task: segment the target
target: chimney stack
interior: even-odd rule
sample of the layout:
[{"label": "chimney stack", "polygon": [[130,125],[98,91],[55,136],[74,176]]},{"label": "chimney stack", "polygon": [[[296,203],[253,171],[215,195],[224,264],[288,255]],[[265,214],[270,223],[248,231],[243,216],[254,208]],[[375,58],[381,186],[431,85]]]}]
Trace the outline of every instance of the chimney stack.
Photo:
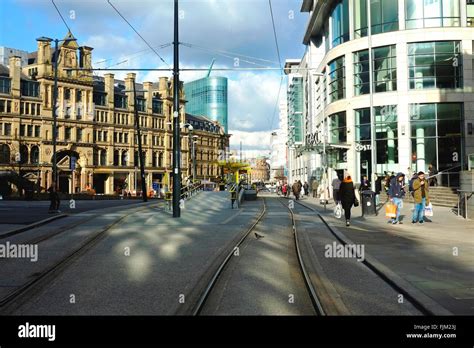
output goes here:
[{"label": "chimney stack", "polygon": [[128,101],[128,106],[129,110],[134,110],[135,103],[133,91],[136,75],[135,73],[127,73],[125,80],[125,88],[127,91],[126,93]]},{"label": "chimney stack", "polygon": [[21,85],[20,81],[21,77],[21,57],[17,56],[11,56],[9,59],[9,74],[11,81],[11,93],[13,97],[20,97],[20,91]]},{"label": "chimney stack", "polygon": [[144,82],[143,84],[144,86],[146,102],[146,107],[147,113],[151,113],[152,111],[152,104],[153,94],[152,90],[153,84],[152,82]]},{"label": "chimney stack", "polygon": [[104,75],[104,78],[105,86],[104,90],[107,94],[107,105],[109,109],[112,108],[113,110],[114,106],[114,74],[108,73]]}]

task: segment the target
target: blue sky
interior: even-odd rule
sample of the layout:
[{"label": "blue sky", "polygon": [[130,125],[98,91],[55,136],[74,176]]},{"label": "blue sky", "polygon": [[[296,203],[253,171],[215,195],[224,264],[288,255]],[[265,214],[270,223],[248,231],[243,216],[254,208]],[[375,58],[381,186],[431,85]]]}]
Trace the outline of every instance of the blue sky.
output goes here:
[{"label": "blue sky", "polygon": [[[274,39],[268,0],[180,0],[180,41],[207,48],[203,49],[190,48],[181,46],[181,67],[192,68],[206,68],[215,57],[215,67],[233,67],[238,54],[258,58],[263,60],[240,57],[240,67],[255,67],[259,66],[278,67],[278,59]],[[114,66],[118,68],[151,68],[166,67],[160,60],[119,16],[105,0],[54,0],[80,45],[94,46],[93,57],[94,67],[105,67],[126,61]],[[241,139],[248,156],[267,152],[270,130],[278,127],[278,113],[273,114],[280,82],[280,71],[265,72],[247,71],[248,72],[213,73],[229,77],[229,131],[234,134],[231,144],[235,149]],[[62,38],[68,31],[50,0],[0,0],[0,45],[31,51],[36,51],[36,37],[43,36]],[[173,0],[168,0],[110,0],[153,47],[173,42]],[[300,13],[301,0],[272,0],[272,4],[282,63],[288,58],[301,58],[305,48],[301,43],[308,17],[307,13]],[[161,75],[170,75],[162,72],[143,72],[138,74],[139,81],[154,81]],[[167,63],[172,65],[172,47],[157,50]],[[181,73],[181,79],[187,81],[201,77],[203,72]],[[284,97],[286,80],[284,80],[280,97]],[[117,72],[116,76],[121,79],[127,72]]]}]

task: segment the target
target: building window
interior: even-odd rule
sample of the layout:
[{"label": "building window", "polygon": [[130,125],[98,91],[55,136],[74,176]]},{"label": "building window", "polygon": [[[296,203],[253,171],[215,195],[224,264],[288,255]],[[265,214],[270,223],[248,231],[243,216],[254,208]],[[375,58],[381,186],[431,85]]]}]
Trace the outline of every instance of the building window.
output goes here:
[{"label": "building window", "polygon": [[103,92],[98,92],[94,91],[93,96],[93,101],[95,105],[105,106],[106,104],[106,98],[107,94]]},{"label": "building window", "polygon": [[[385,171],[396,171],[398,163],[398,131],[397,108],[393,105],[374,107],[375,125],[376,153],[377,173],[382,173]],[[360,173],[364,175],[372,172],[371,149],[371,129],[370,108],[355,109],[355,119],[356,125],[355,127],[356,149],[359,159],[359,165]]]},{"label": "building window", "polygon": [[10,93],[10,89],[11,83],[9,78],[7,77],[0,77],[0,93],[8,94]]},{"label": "building window", "polygon": [[154,98],[153,97],[152,104],[152,112],[158,114],[162,114],[163,112],[163,104],[162,100]]},{"label": "building window", "polygon": [[[463,155],[462,150],[462,141],[463,109],[461,103],[441,103],[437,104],[414,104],[410,105],[410,115],[412,146],[412,157],[413,169],[417,171],[427,171],[429,165],[432,164],[440,171],[444,171],[448,169],[459,167]],[[451,176],[451,186],[459,186],[459,176]],[[437,181],[442,181],[441,176]]]},{"label": "building window", "polygon": [[153,152],[152,155],[152,167],[157,167],[157,156],[158,156],[156,152]]},{"label": "building window", "polygon": [[136,100],[137,104],[137,110],[141,112],[145,112],[146,110],[146,100],[141,98],[137,98]]},{"label": "building window", "polygon": [[77,128],[76,131],[76,140],[77,142],[81,142],[82,141],[82,137],[83,131],[81,128]]},{"label": "building window", "polygon": [[40,137],[40,126],[36,125],[35,127],[34,134],[35,137]]},{"label": "building window", "polygon": [[71,90],[69,88],[65,88],[64,91],[64,99],[66,100],[70,100],[71,96]]},{"label": "building window", "polygon": [[127,151],[123,151],[122,153],[121,160],[122,166],[127,166],[128,164],[128,153]]},{"label": "building window", "polygon": [[474,25],[474,0],[467,0],[467,26],[473,27]]},{"label": "building window", "polygon": [[28,162],[29,155],[29,151],[27,146],[25,145],[21,145],[20,148],[20,159],[19,163],[24,164]]},{"label": "building window", "polygon": [[28,125],[27,128],[27,136],[29,137],[33,137],[33,125]]},{"label": "building window", "polygon": [[462,61],[461,50],[459,41],[439,41],[435,42],[428,42],[409,44],[408,49],[410,89],[439,88],[462,88],[463,84],[462,79]]},{"label": "building window", "polygon": [[81,102],[82,98],[82,91],[80,90],[76,90],[76,102]]},{"label": "building window", "polygon": [[4,126],[4,130],[3,135],[8,136],[12,135],[11,134],[11,123],[5,123]]},{"label": "building window", "polygon": [[354,92],[356,96],[359,95],[366,94],[370,93],[370,86],[369,63],[369,50],[363,50],[354,53]]},{"label": "building window", "polygon": [[359,38],[364,37],[368,35],[367,4],[367,0],[354,0],[354,35],[356,39]]},{"label": "building window", "polygon": [[21,83],[21,94],[22,96],[39,97],[39,82],[22,80]]},{"label": "building window", "polygon": [[345,98],[345,68],[344,63],[345,65],[345,60],[344,55],[334,60],[329,63],[329,93],[330,103],[341,99]]},{"label": "building window", "polygon": [[337,4],[333,10],[331,14],[332,32],[332,47],[336,47],[336,46],[348,41],[349,39],[349,0],[339,0]]},{"label": "building window", "polygon": [[9,146],[5,144],[1,144],[3,145],[0,145],[0,163],[5,164],[11,163],[10,162],[10,157],[11,155]]},{"label": "building window", "polygon": [[64,137],[66,141],[71,140],[71,128],[69,127],[65,127],[65,137]]},{"label": "building window", "polygon": [[398,21],[398,0],[370,0],[371,6],[370,10],[371,12],[371,34],[375,35],[381,33],[394,31],[398,30],[399,26]]},{"label": "building window", "polygon": [[19,132],[20,136],[25,136],[25,130],[26,126],[24,125],[20,125],[20,130]]},{"label": "building window", "polygon": [[116,108],[120,108],[125,109],[127,108],[127,97],[123,95],[117,95],[117,93],[114,97],[114,105]]},{"label": "building window", "polygon": [[33,164],[38,164],[39,162],[39,150],[38,146],[34,146],[31,148],[30,157],[30,162]]},{"label": "building window", "polygon": [[107,154],[106,150],[101,150],[100,153],[100,165],[102,166],[106,166],[107,164]]},{"label": "building window", "polygon": [[347,139],[346,113],[347,112],[341,112],[329,116],[330,123],[329,128],[329,142],[333,144],[337,144],[346,143]]},{"label": "building window", "polygon": [[396,46],[394,45],[388,46],[380,47],[373,49],[373,63],[374,71],[373,75],[374,91],[377,92],[397,91],[397,81],[396,58]]},{"label": "building window", "polygon": [[120,152],[118,150],[114,150],[114,154],[113,165],[115,166],[119,166],[119,162]]},{"label": "building window", "polygon": [[460,26],[460,11],[459,0],[406,0],[405,7],[406,5],[406,28],[408,29],[428,27],[439,27]]}]

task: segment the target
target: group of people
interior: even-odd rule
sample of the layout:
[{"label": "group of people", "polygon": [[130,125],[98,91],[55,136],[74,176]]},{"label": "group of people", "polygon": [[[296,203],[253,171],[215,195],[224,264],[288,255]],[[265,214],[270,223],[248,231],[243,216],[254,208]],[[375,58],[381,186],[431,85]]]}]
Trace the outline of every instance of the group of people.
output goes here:
[{"label": "group of people", "polygon": [[302,196],[308,196],[309,194],[309,185],[306,181],[304,184],[299,180],[298,180],[293,183],[290,188],[290,186],[288,183],[284,183],[280,185],[277,186],[277,193],[282,195],[285,197],[289,197],[291,192],[294,196],[296,200],[300,200]]},{"label": "group of people", "polygon": [[[408,192],[412,195],[415,204],[412,219],[412,225],[417,223],[424,224],[424,211],[426,206],[430,204],[429,191],[430,182],[426,179],[424,171],[421,171],[413,174],[408,183]],[[406,195],[405,174],[400,172],[395,177],[391,179],[387,193],[390,200],[396,207],[396,216],[391,221],[392,224],[403,224],[400,220],[400,213],[405,195]]]}]

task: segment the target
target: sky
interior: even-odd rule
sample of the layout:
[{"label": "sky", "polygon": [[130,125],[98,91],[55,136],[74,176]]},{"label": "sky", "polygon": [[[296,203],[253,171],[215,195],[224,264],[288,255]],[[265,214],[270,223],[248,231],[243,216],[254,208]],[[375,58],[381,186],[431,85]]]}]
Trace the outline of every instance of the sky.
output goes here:
[{"label": "sky", "polygon": [[[93,67],[98,68],[172,68],[173,58],[173,46],[159,47],[173,42],[173,0],[109,0],[157,52],[164,60],[166,64],[152,51],[105,0],[55,0],[55,3],[80,45],[93,47]],[[193,48],[180,45],[180,68],[208,68],[213,58],[217,59],[214,68],[244,68],[267,67],[276,68],[280,67],[273,31],[270,9],[268,0],[180,0],[180,42],[193,45]],[[271,131],[278,128],[278,98],[286,98],[286,82],[279,69],[266,71],[250,70],[251,71],[212,72],[213,75],[228,77],[229,133],[233,134],[231,138],[231,149],[238,149],[242,140],[245,158],[269,154],[270,137]],[[0,0],[0,45],[30,51],[36,51],[37,45],[35,38],[42,36],[62,38],[67,34],[67,28],[50,0]],[[271,0],[280,54],[281,65],[287,59],[302,58],[305,48],[302,41],[309,14],[300,12],[301,0]],[[138,82],[157,81],[159,76],[172,76],[169,72],[147,71],[137,73]],[[205,76],[204,70],[180,73],[180,79],[186,82]],[[117,78],[123,78],[127,72],[115,72]]]}]

